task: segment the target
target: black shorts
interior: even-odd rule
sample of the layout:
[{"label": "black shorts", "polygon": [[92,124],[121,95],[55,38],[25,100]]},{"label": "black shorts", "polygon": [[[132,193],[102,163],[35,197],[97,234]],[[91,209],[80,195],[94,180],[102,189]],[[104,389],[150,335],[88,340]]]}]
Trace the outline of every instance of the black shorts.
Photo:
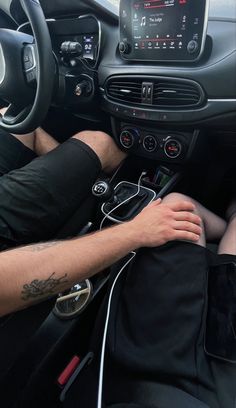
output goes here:
[{"label": "black shorts", "polygon": [[120,279],[114,295],[112,303],[106,356],[105,383],[104,395],[107,406],[119,403],[127,404],[136,403],[144,407],[171,408],[210,408],[236,408],[236,364],[232,364],[209,357],[204,350],[204,338],[207,308],[207,288],[209,265],[230,262],[236,262],[236,256],[228,255],[216,255],[202,247],[193,244],[181,242],[174,242],[155,249],[145,249],[141,250],[133,263]]},{"label": "black shorts", "polygon": [[101,170],[101,164],[99,159],[92,149],[82,142],[76,139],[70,139],[46,155],[37,158],[35,153],[26,147],[13,136],[1,130],[0,137],[0,249],[21,244],[51,239],[70,218],[73,214],[91,194],[91,188]]}]

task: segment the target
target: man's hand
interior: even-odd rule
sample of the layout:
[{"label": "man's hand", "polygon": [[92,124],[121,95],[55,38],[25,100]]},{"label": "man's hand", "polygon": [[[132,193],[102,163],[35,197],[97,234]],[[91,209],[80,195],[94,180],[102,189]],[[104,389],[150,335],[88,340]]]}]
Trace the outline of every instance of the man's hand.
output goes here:
[{"label": "man's hand", "polygon": [[176,203],[166,205],[159,199],[149,205],[137,216],[130,222],[130,226],[137,235],[138,241],[140,247],[153,247],[162,245],[169,241],[178,240],[185,240],[197,242],[202,232],[200,217],[194,214],[193,212],[195,208],[191,202],[185,201],[180,201]]}]

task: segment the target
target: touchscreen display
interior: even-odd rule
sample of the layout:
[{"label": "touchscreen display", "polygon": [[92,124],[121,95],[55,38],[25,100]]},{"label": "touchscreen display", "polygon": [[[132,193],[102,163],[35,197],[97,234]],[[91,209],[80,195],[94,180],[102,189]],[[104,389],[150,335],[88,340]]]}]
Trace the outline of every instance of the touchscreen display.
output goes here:
[{"label": "touchscreen display", "polygon": [[177,61],[188,60],[192,61],[197,59],[201,53],[204,45],[207,16],[207,0],[152,0],[146,1],[132,0],[129,2],[122,0],[121,3],[120,13],[121,41],[126,42],[127,48],[124,54],[125,58],[144,60],[173,60]]}]

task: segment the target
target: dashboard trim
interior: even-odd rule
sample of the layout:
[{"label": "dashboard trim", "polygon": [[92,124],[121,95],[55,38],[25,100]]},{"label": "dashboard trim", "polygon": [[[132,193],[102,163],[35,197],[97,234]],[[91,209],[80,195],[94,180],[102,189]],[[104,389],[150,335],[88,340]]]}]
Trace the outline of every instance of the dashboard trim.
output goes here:
[{"label": "dashboard trim", "polygon": [[224,102],[222,103],[227,102],[235,102],[236,104],[236,98],[234,99],[227,98],[223,99],[217,98],[214,99],[210,98],[206,101],[211,102],[222,102],[220,103]]},{"label": "dashboard trim", "polygon": [[138,107],[134,107],[115,102],[111,102],[104,94],[102,97],[102,108],[113,116],[118,117],[124,120],[131,119],[141,120],[147,122],[157,122],[169,124],[174,123],[190,123],[194,124],[203,121],[210,120],[215,117],[236,112],[236,99],[207,99],[206,103],[203,107],[194,109],[183,110],[155,109],[157,110]]},{"label": "dashboard trim", "polygon": [[2,84],[5,78],[6,72],[6,64],[4,54],[1,43],[0,45],[0,60],[2,64],[1,70],[0,85]]},{"label": "dashboard trim", "polygon": [[[22,24],[18,26],[18,27],[16,31],[21,31],[22,29],[23,28],[27,26],[30,26],[30,23],[28,22],[26,22]],[[51,19],[45,19],[46,22],[55,21],[57,20],[55,19],[49,18]]]}]

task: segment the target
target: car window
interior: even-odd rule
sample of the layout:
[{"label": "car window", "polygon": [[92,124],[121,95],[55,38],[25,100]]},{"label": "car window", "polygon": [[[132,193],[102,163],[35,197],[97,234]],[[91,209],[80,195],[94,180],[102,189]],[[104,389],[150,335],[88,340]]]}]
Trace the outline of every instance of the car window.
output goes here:
[{"label": "car window", "polygon": [[224,0],[224,2],[222,2],[218,0],[210,0],[210,16],[212,17],[231,18],[236,18],[236,4],[235,0]]},{"label": "car window", "polygon": [[[210,17],[227,18],[236,18],[236,4],[235,0],[225,0],[222,2],[218,0],[210,0]],[[120,0],[94,0],[99,3],[104,7],[109,8],[111,8],[117,12],[118,12],[118,8],[119,6]]]}]

